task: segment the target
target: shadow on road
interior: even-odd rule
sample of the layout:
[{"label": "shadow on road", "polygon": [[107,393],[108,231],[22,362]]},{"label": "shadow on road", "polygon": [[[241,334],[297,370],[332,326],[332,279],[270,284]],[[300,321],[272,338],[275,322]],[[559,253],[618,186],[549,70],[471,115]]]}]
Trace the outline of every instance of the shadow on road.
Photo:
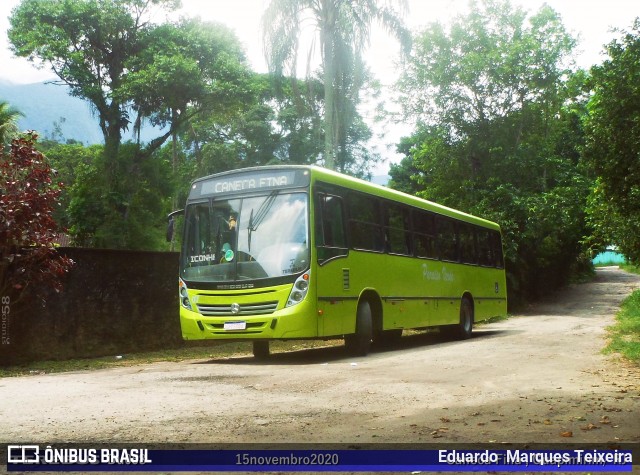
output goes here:
[{"label": "shadow on road", "polygon": [[[235,364],[244,365],[248,364],[255,365],[298,365],[317,364],[352,360],[357,357],[349,354],[343,345],[337,339],[333,345],[324,347],[296,349],[272,352],[269,357],[263,360],[256,359],[251,355],[247,355],[219,358],[214,358],[204,361],[197,361],[192,364]],[[419,348],[438,347],[443,347],[451,345],[464,345],[466,341],[461,341],[446,339],[440,334],[436,332],[407,334],[395,342],[382,345],[374,344],[368,357],[373,357],[387,353],[409,352]],[[471,340],[496,338],[519,332],[515,330],[481,330],[473,333]]]}]

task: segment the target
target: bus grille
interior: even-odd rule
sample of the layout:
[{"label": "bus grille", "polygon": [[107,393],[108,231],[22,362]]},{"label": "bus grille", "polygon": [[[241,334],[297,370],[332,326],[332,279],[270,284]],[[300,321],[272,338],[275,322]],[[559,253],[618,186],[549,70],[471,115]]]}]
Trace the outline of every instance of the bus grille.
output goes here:
[{"label": "bus grille", "polygon": [[238,313],[232,313],[231,308],[231,304],[219,304],[215,305],[209,304],[199,304],[197,305],[199,312],[204,316],[232,316],[259,315],[270,314],[276,311],[278,304],[276,300],[271,302],[267,302],[261,303],[240,305],[240,309]]}]

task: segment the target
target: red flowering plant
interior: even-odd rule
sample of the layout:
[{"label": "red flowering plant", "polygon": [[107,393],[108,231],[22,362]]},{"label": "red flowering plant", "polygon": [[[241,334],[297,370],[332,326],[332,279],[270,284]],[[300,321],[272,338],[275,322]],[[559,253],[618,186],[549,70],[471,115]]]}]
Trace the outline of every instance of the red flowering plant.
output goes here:
[{"label": "red flowering plant", "polygon": [[18,302],[28,293],[24,292],[31,287],[28,295],[44,296],[44,289],[51,288],[59,292],[62,287],[61,279],[74,263],[71,259],[58,254],[55,248],[55,241],[58,235],[58,226],[52,217],[63,183],[54,184],[52,178],[55,172],[48,164],[45,156],[35,148],[37,134],[30,131],[21,137],[13,140],[8,155],[0,150],[0,294],[5,300],[10,296],[12,304]]}]

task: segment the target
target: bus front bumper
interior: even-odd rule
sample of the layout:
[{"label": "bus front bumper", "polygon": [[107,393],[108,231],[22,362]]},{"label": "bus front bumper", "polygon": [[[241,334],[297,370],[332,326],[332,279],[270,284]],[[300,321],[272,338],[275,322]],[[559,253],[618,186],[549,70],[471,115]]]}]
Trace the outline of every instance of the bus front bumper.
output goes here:
[{"label": "bus front bumper", "polygon": [[306,300],[296,305],[277,310],[272,313],[260,315],[243,315],[242,312],[232,316],[206,316],[180,306],[180,321],[183,340],[204,340],[209,339],[232,340],[281,339],[292,339],[313,338],[318,337],[317,314],[308,300]]}]

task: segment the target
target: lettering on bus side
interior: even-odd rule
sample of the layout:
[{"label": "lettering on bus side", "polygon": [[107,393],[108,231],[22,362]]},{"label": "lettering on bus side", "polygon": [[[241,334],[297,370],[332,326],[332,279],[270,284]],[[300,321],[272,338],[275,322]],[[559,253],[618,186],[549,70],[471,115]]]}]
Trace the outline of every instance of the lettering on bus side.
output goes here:
[{"label": "lettering on bus side", "polygon": [[454,274],[446,269],[447,268],[443,266],[441,269],[431,268],[426,264],[422,264],[422,272],[424,280],[438,281],[453,282],[455,279]]}]

